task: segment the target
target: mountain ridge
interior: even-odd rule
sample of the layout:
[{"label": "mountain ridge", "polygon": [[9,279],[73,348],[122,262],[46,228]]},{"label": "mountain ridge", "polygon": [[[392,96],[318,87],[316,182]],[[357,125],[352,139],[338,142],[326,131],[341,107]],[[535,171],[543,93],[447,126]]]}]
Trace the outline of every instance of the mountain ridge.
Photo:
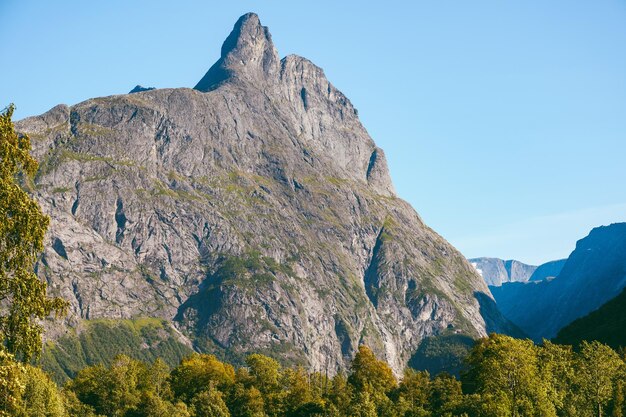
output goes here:
[{"label": "mountain ridge", "polygon": [[626,251],[626,223],[615,223],[608,226],[603,226],[592,229],[588,235],[576,243],[576,247],[567,260],[558,276],[551,280],[539,282],[506,284],[501,287],[490,287],[501,311],[507,317],[536,340],[555,337],[558,331],[576,319],[586,315],[618,295],[626,285],[626,262],[622,256]]},{"label": "mountain ridge", "polygon": [[17,122],[17,128],[33,138],[33,153],[40,162],[40,170],[29,189],[52,219],[45,250],[36,272],[49,283],[50,291],[70,300],[69,328],[49,327],[52,340],[67,334],[88,319],[162,318],[192,342],[195,349],[237,359],[250,352],[273,353],[313,369],[344,370],[359,344],[367,344],[399,374],[424,338],[446,332],[479,337],[493,331],[516,332],[515,328],[498,312],[488,287],[457,250],[424,224],[412,207],[395,195],[383,150],[377,147],[360,122],[351,102],[327,80],[322,70],[304,58],[291,55],[279,60],[269,34],[254,13],[242,16],[222,46],[222,56],[195,88],[159,89],[93,99],[71,106],[58,105],[45,114]]}]

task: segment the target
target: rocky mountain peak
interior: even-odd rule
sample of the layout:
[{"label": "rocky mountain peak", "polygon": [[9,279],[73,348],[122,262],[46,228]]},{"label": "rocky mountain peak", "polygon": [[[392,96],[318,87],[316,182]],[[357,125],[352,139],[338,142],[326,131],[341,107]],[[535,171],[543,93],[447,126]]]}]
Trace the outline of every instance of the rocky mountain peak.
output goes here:
[{"label": "rocky mountain peak", "polygon": [[244,81],[257,81],[275,78],[279,71],[280,60],[267,27],[262,26],[258,16],[254,13],[248,13],[239,18],[230,34],[223,43],[221,50],[221,57],[209,70],[195,87],[195,89],[206,92],[214,89],[226,80],[233,79]]},{"label": "rocky mountain peak", "polygon": [[400,374],[424,338],[450,333],[481,337],[493,331],[514,331],[496,309],[487,286],[460,253],[424,224],[411,206],[395,196],[384,153],[366,131],[349,99],[328,81],[322,69],[302,57],[290,55],[280,60],[267,30],[253,13],[241,17],[224,43],[221,56],[195,88],[145,90],[134,94],[96,98],[71,106],[58,106],[46,114],[17,122],[18,131],[32,135],[34,155],[41,163],[32,191],[51,221],[46,247],[37,271],[53,291],[72,303],[68,324],[79,327],[94,319],[161,318],[190,342],[194,349],[240,360],[246,354],[287,352],[287,360],[316,370],[343,371],[361,344],[367,344]]}]

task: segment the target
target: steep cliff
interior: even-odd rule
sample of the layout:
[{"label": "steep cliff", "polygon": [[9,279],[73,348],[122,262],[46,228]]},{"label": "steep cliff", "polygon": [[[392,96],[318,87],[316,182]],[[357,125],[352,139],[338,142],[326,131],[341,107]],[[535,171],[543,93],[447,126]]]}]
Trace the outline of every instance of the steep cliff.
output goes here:
[{"label": "steep cliff", "polygon": [[[360,343],[368,344],[399,373],[425,337],[445,333],[481,336],[491,331],[510,332],[510,324],[498,313],[486,284],[459,252],[424,224],[412,207],[395,195],[383,151],[370,139],[350,101],[327,80],[322,70],[298,55],[279,58],[269,33],[255,14],[242,15],[222,47],[221,57],[194,88],[158,89],[88,100],[70,107],[61,104],[43,115],[22,120],[17,128],[33,137],[35,155],[42,163],[31,190],[52,219],[47,245],[37,272],[49,282],[51,290],[71,301],[71,314],[66,323],[81,332],[87,319],[165,318],[180,334],[180,339],[200,351],[209,351],[236,360],[249,352],[263,352],[316,369],[343,370]],[[51,328],[51,338],[64,334],[64,329]]]}]

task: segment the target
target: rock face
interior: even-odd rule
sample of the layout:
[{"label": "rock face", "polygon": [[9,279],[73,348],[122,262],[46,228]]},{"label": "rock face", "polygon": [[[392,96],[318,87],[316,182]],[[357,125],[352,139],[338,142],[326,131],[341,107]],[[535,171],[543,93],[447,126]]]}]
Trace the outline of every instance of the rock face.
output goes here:
[{"label": "rock face", "polygon": [[548,262],[539,266],[528,265],[515,260],[504,260],[497,258],[492,258],[482,257],[478,258],[469,259],[469,261],[484,279],[489,286],[500,286],[506,283],[515,282],[541,281],[553,278],[557,276],[565,263],[565,260],[560,260]]},{"label": "rock face", "polygon": [[154,317],[166,318],[201,351],[209,351],[236,360],[248,352],[267,353],[320,370],[343,370],[360,343],[368,344],[399,373],[424,337],[448,332],[480,337],[490,331],[509,332],[512,326],[498,312],[486,284],[459,252],[425,225],[410,205],[396,196],[383,154],[362,126],[350,101],[327,80],[323,71],[301,56],[278,57],[269,33],[253,13],[240,18],[222,48],[222,56],[194,89],[160,89],[94,99],[69,107],[61,104],[43,115],[19,121],[18,129],[31,135],[41,167],[31,190],[52,220],[45,251],[37,270],[49,282],[51,290],[72,302],[68,325],[79,326],[84,319]]},{"label": "rock face", "polygon": [[536,266],[528,265],[515,260],[504,260],[496,258],[481,257],[483,258],[477,258],[469,259],[470,262],[484,279],[489,286],[499,286],[507,282],[524,282],[528,281],[537,268]]},{"label": "rock face", "polygon": [[491,289],[503,314],[536,340],[544,338],[554,338],[559,330],[577,318],[584,316],[618,295],[626,285],[626,222],[593,229],[588,236],[577,242],[576,247],[565,263],[561,271],[556,278],[540,282],[522,283],[512,283]]}]

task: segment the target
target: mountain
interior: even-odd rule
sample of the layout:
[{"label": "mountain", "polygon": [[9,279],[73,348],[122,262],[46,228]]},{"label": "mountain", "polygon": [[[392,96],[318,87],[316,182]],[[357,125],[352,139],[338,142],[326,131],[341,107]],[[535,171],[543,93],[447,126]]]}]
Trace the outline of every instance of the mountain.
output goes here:
[{"label": "mountain", "polygon": [[140,85],[136,85],[129,93],[130,94],[147,91],[153,90],[156,88],[152,87],[145,87]]},{"label": "mountain", "polygon": [[[239,19],[222,47],[221,56],[194,88],[159,89],[91,99],[73,106],[59,105],[46,113],[17,123],[18,130],[30,134],[40,169],[30,189],[51,219],[46,248],[36,270],[54,293],[70,301],[71,310],[65,326],[49,325],[48,362],[71,375],[70,356],[103,357],[99,349],[145,339],[146,357],[165,349],[173,359],[191,348],[238,362],[248,352],[266,353],[317,370],[344,370],[360,344],[367,344],[399,374],[425,337],[449,334],[483,336],[490,332],[515,332],[514,328],[498,311],[486,284],[459,252],[426,225],[410,205],[396,196],[383,150],[377,147],[361,124],[353,104],[327,80],[322,69],[295,54],[280,59],[267,29],[255,14],[246,14]],[[102,322],[95,334],[91,322]]]},{"label": "mountain", "polygon": [[469,261],[484,279],[489,286],[500,286],[506,283],[515,282],[541,281],[556,277],[560,272],[566,260],[558,260],[545,263],[539,266],[528,265],[515,260],[504,260],[497,258],[482,257],[469,259]]},{"label": "mountain", "polygon": [[618,295],[626,285],[626,223],[618,223],[593,229],[587,237],[578,241],[575,249],[566,261],[559,275],[553,279],[539,282],[519,283],[511,283],[498,287],[490,287],[499,309],[509,319],[536,340],[555,337],[559,330],[576,319],[584,316]]},{"label": "mountain", "polygon": [[542,281],[555,278],[559,275],[565,264],[567,260],[565,259],[561,259],[545,263],[538,266],[533,273],[529,278],[528,281]]},{"label": "mountain", "polygon": [[470,262],[484,279],[489,286],[499,286],[507,282],[527,282],[537,268],[536,266],[528,265],[515,260],[504,260],[496,258],[481,257],[483,258],[477,258],[469,259]]},{"label": "mountain", "polygon": [[554,340],[556,343],[573,345],[577,346],[584,341],[589,341],[596,340],[608,345],[615,349],[626,347],[626,288],[619,295],[606,303],[596,310],[583,317],[577,319],[560,330]]}]

